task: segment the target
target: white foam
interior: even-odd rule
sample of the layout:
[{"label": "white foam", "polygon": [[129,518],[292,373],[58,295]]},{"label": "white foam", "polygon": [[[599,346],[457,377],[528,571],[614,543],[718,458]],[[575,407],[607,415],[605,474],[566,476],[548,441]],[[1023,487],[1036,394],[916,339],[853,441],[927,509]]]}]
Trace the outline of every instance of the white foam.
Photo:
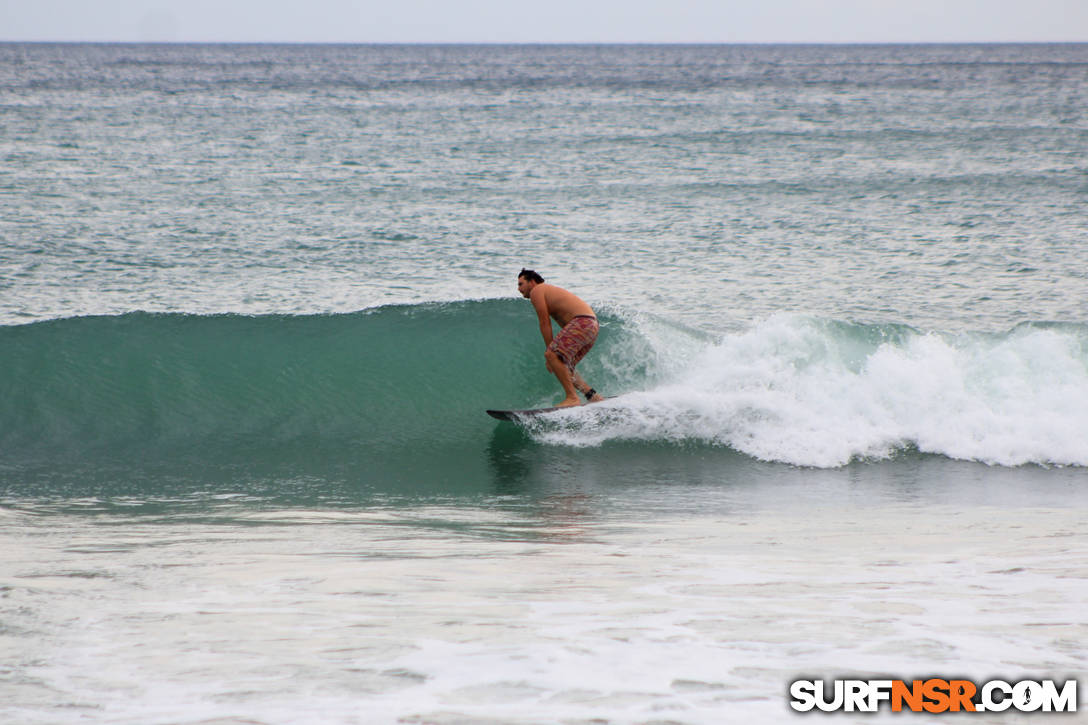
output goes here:
[{"label": "white foam", "polygon": [[698,442],[727,446],[760,459],[817,467],[841,466],[855,459],[886,458],[908,447],[953,458],[1007,466],[1030,464],[1088,466],[1088,366],[1085,333],[1081,328],[1024,326],[1004,335],[946,335],[897,329],[881,343],[879,329],[840,325],[797,316],[781,315],[705,346],[684,369],[652,389],[578,411],[533,432],[543,441],[572,445],[597,445],[614,440]]},{"label": "white foam", "polygon": [[[231,514],[185,522],[129,514],[21,516],[0,531],[0,613],[8,626],[0,641],[11,676],[0,678],[0,721],[24,723],[90,722],[117,725],[173,725],[179,723],[396,723],[681,722],[700,725],[803,722],[787,707],[787,684],[802,676],[945,674],[981,679],[1065,678],[1083,666],[1083,584],[1086,558],[1079,509],[955,506],[940,517],[928,501],[892,506],[755,507],[739,513],[654,511],[614,520],[615,503],[638,493],[630,489],[617,497],[545,520],[478,508],[425,507],[384,513],[343,511],[324,521],[308,511],[279,511],[256,527],[242,506],[243,525],[232,524]],[[483,516],[477,536],[460,527],[435,531],[428,522],[471,519],[474,512]],[[528,542],[515,535],[529,522],[551,535]],[[707,505],[716,497],[698,489],[689,504]],[[887,710],[865,721],[907,722]]]}]

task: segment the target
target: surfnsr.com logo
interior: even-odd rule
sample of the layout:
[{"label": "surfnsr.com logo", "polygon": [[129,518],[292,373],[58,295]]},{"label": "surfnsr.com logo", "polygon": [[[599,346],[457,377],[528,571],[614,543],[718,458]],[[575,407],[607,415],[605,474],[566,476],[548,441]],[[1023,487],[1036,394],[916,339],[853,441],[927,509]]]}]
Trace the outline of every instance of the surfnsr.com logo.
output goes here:
[{"label": "surfnsr.com logo", "polygon": [[796,680],[789,685],[790,707],[799,712],[819,711],[876,712],[886,704],[894,713],[903,711],[933,713],[956,712],[1002,712],[1010,709],[1022,712],[1077,712],[1077,681],[1027,680],[1012,683],[1001,680],[991,680],[979,685],[969,680],[931,678],[924,680],[881,680],[839,679],[827,684],[822,680]]}]

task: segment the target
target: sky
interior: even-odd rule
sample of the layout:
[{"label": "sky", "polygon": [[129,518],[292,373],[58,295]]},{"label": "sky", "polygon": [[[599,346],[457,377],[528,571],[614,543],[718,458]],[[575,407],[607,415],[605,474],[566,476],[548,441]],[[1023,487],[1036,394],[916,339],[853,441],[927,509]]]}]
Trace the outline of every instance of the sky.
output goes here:
[{"label": "sky", "polygon": [[609,43],[846,43],[937,42],[1088,42],[1088,0],[133,0],[0,0],[0,41],[219,42],[478,43],[586,42]]}]

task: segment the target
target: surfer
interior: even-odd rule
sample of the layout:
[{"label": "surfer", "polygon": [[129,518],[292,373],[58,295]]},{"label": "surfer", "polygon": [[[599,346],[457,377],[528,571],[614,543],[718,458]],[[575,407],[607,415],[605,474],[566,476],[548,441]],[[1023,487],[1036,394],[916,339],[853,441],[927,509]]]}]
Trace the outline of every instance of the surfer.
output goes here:
[{"label": "surfer", "polygon": [[[594,312],[588,304],[573,293],[548,283],[534,270],[522,269],[518,277],[518,290],[523,296],[531,301],[538,315],[541,333],[546,345],[545,357],[548,370],[556,376],[564,390],[566,397],[557,407],[569,407],[582,404],[576,393],[581,392],[589,403],[604,400],[575,370],[575,366],[591,349],[597,337],[599,326]],[[560,331],[553,335],[552,318],[560,325]]]}]

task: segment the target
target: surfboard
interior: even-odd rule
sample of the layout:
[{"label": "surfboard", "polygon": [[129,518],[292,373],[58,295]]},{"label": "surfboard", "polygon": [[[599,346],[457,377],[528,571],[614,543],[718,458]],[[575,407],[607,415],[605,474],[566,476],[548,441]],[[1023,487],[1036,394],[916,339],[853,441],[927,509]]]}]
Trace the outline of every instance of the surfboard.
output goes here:
[{"label": "surfboard", "polygon": [[570,409],[569,408],[555,407],[546,407],[546,408],[511,410],[486,410],[487,414],[494,418],[505,421],[516,422],[519,418],[532,417],[560,410]]},{"label": "surfboard", "polygon": [[[561,407],[548,407],[532,409],[508,410],[486,410],[487,414],[496,419],[513,422],[517,422],[518,418],[533,417],[561,410],[576,410],[591,404],[587,403],[581,406]],[[605,400],[612,400],[612,397],[606,397]]]}]

